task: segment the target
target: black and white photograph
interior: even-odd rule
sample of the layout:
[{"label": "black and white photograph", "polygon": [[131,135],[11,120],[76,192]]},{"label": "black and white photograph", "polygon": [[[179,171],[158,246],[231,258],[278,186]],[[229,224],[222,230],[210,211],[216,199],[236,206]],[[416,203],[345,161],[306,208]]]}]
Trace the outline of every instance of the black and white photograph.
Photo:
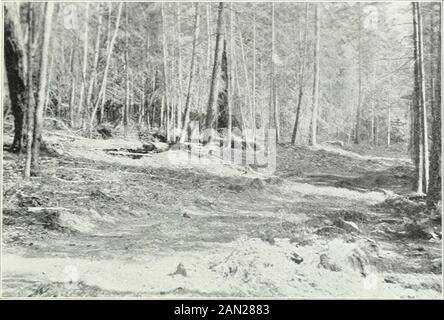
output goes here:
[{"label": "black and white photograph", "polygon": [[[209,2],[133,1],[2,1],[2,68],[1,245],[1,298],[6,299],[266,299],[442,299],[442,240],[441,41],[442,1],[373,1],[257,1]],[[221,308],[228,314],[269,314],[269,305],[255,304],[242,309]],[[210,310],[177,306],[174,314],[206,316]]]}]

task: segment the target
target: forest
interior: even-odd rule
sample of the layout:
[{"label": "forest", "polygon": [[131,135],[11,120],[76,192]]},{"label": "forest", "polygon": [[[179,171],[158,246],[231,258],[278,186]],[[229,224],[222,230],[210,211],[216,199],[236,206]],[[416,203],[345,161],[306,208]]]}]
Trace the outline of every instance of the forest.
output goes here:
[{"label": "forest", "polygon": [[[103,2],[12,2],[3,4],[3,135],[2,188],[3,294],[11,296],[166,296],[433,297],[442,294],[441,235],[441,2]],[[141,266],[149,262],[151,270]]]}]

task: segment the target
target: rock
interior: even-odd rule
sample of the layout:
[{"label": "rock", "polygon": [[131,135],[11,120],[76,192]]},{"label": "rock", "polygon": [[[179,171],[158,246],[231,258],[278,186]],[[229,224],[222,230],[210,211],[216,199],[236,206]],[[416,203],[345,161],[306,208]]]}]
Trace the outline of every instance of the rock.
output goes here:
[{"label": "rock", "polygon": [[297,264],[299,264],[303,262],[304,260],[300,255],[295,252],[293,252],[290,257],[290,260],[296,263]]},{"label": "rock", "polygon": [[101,135],[103,139],[109,139],[113,137],[112,130],[110,126],[104,125],[99,125],[97,128],[97,132]]},{"label": "rock", "polygon": [[332,146],[343,148],[344,148],[344,142],[342,141],[326,141],[325,144]]},{"label": "rock", "polygon": [[349,232],[355,232],[359,233],[361,232],[359,228],[354,222],[348,221],[342,219],[338,219],[334,221],[334,225]]},{"label": "rock", "polygon": [[260,179],[258,178],[253,179],[250,183],[250,186],[256,189],[261,190],[265,188],[264,182]]},{"label": "rock", "polygon": [[154,144],[150,142],[144,142],[143,145],[143,150],[149,152],[155,150],[156,148]]},{"label": "rock", "polygon": [[155,141],[153,142],[152,143],[157,151],[160,152],[167,151],[169,149],[169,145],[167,143]]},{"label": "rock", "polygon": [[265,178],[265,182],[266,182],[273,185],[281,185],[283,184],[283,180],[280,178],[276,176],[271,176],[273,177],[270,177],[266,179]]},{"label": "rock", "polygon": [[185,277],[187,276],[187,274],[186,269],[185,269],[183,264],[181,263],[179,263],[177,267],[175,272],[168,275],[172,276],[177,275],[181,275]]},{"label": "rock", "polygon": [[319,268],[323,268],[330,271],[337,272],[342,271],[342,268],[336,264],[331,262],[330,258],[329,257],[326,253],[324,253],[320,255],[320,261],[318,265]]}]

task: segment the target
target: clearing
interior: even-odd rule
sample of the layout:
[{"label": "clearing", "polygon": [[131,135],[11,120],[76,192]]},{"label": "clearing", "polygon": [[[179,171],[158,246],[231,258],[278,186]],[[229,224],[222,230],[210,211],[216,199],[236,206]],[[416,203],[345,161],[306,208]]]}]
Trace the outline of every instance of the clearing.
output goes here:
[{"label": "clearing", "polygon": [[66,296],[154,296],[227,297],[251,296],[264,297],[344,297],[441,298],[441,228],[433,225],[424,226],[423,201],[409,197],[413,167],[406,157],[384,157],[348,151],[331,147],[278,146],[276,176],[263,177],[251,169],[214,163],[209,159],[198,164],[186,162],[186,152],[178,150],[150,154],[135,159],[106,151],[142,147],[136,138],[101,140],[79,137],[62,130],[51,130],[44,136],[49,150],[42,160],[42,175],[25,182],[21,177],[23,163],[16,154],[3,151],[3,221],[2,294],[7,297]]}]

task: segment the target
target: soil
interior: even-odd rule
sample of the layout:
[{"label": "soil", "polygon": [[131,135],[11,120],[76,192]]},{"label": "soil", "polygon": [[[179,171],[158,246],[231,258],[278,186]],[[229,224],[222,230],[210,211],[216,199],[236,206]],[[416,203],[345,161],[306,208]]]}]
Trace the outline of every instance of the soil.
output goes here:
[{"label": "soil", "polygon": [[109,152],[109,150],[139,150],[143,144],[135,137],[101,140],[78,137],[61,130],[52,130],[45,136],[46,146],[54,151],[42,157],[42,174],[26,182],[21,177],[24,161],[14,154],[3,151],[3,216],[2,295],[10,297],[65,296],[222,297],[339,297],[440,298],[442,293],[441,234],[440,222],[428,223],[426,228],[421,224],[426,215],[421,201],[405,200],[410,193],[412,165],[403,153],[390,158],[361,154],[333,147],[277,146],[277,170],[270,176],[258,173],[254,169],[217,162],[210,156],[193,163],[182,149],[157,153],[147,153],[135,158]]}]

